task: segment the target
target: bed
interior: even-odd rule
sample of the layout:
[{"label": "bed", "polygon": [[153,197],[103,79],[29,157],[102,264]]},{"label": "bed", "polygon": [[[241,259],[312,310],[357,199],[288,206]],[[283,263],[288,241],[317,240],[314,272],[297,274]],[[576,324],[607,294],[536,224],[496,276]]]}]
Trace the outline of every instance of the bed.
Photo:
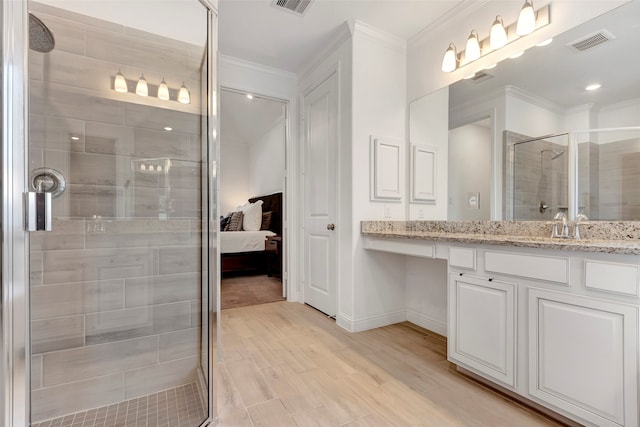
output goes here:
[{"label": "bed", "polygon": [[282,193],[275,193],[270,195],[252,198],[248,200],[251,204],[262,199],[262,212],[272,212],[270,225],[268,230],[252,231],[229,231],[220,233],[221,259],[222,274],[226,276],[248,274],[265,274],[267,270],[267,254],[265,250],[265,243],[268,237],[282,236]]}]

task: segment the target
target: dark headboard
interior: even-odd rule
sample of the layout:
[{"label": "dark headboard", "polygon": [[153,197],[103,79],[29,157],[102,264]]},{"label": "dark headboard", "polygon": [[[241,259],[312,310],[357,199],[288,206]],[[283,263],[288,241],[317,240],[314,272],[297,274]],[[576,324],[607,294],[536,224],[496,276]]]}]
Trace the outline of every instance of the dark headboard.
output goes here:
[{"label": "dark headboard", "polygon": [[271,211],[272,213],[271,223],[269,229],[279,235],[282,235],[282,192],[269,195],[252,198],[248,200],[251,204],[259,200],[263,200],[262,212],[266,212]]}]

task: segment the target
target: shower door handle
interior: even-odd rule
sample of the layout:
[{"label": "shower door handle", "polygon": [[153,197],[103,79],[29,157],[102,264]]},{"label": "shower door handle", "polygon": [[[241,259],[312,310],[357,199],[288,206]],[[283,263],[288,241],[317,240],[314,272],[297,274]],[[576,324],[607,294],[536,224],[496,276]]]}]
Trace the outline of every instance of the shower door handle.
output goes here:
[{"label": "shower door handle", "polygon": [[25,227],[26,231],[51,231],[52,227],[51,200],[51,193],[39,192],[25,192]]}]

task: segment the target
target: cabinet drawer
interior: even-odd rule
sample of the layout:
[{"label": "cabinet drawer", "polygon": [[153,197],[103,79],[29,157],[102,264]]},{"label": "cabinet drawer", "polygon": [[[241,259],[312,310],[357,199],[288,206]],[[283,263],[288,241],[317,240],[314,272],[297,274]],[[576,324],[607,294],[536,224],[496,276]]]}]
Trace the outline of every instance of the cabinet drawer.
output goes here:
[{"label": "cabinet drawer", "polygon": [[476,250],[471,248],[450,247],[449,252],[449,265],[453,267],[457,267],[467,269],[476,270]]},{"label": "cabinet drawer", "polygon": [[604,291],[636,296],[639,294],[638,284],[639,272],[638,265],[614,263],[590,260],[585,260],[585,285],[587,288]]},{"label": "cabinet drawer", "polygon": [[569,260],[565,258],[539,256],[520,254],[487,251],[485,254],[485,270],[491,272],[548,281],[565,284],[569,284]]},{"label": "cabinet drawer", "polygon": [[434,258],[435,248],[433,244],[409,242],[398,240],[389,240],[383,239],[365,238],[364,243],[365,250],[366,249],[407,255],[430,258]]}]

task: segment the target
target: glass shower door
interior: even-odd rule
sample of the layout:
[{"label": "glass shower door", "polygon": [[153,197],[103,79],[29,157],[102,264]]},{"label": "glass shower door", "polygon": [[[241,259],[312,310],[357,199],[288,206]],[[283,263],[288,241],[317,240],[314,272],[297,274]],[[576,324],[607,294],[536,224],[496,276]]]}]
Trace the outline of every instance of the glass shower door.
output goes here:
[{"label": "glass shower door", "polygon": [[30,232],[30,392],[32,425],[99,425],[200,426],[214,411],[210,397],[211,308],[215,297],[215,274],[210,269],[212,231],[209,222],[212,216],[211,159],[213,126],[208,96],[212,74],[208,28],[213,21],[207,8],[197,2],[157,2],[139,14],[133,1],[121,12],[95,2],[84,2],[84,9],[71,11],[32,1],[28,4],[36,26],[31,28],[29,58],[29,122],[28,175],[30,191],[51,193],[51,231]]}]

